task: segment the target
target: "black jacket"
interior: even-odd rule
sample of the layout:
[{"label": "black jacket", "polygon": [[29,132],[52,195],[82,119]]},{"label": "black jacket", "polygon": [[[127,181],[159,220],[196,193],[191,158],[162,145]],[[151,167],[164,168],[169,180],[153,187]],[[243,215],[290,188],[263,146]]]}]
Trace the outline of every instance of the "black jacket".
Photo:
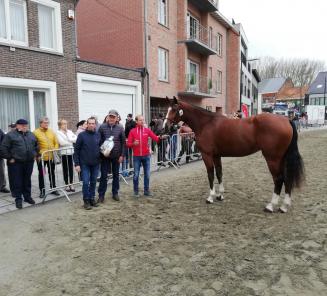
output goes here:
[{"label": "black jacket", "polygon": [[75,166],[85,165],[89,165],[91,166],[99,164],[100,160],[100,136],[98,132],[92,132],[87,130],[85,131],[80,133],[77,138],[75,145],[74,156],[74,160]]},{"label": "black jacket", "polygon": [[0,128],[0,144],[1,144],[4,138],[5,134]]},{"label": "black jacket", "polygon": [[133,120],[129,120],[131,121],[126,120],[125,127],[125,138],[129,138],[128,137],[130,130],[136,127],[136,122]]},{"label": "black jacket", "polygon": [[10,132],[5,135],[0,147],[0,157],[7,159],[14,159],[18,162],[26,162],[34,160],[38,153],[38,147],[37,140],[33,133],[29,132],[24,133],[16,130]]},{"label": "black jacket", "polygon": [[107,123],[105,123],[100,126],[99,130],[100,138],[100,146],[101,146],[103,142],[111,136],[114,136],[114,146],[110,154],[109,158],[117,158],[121,156],[124,156],[124,153],[126,141],[124,130],[124,128],[120,125],[114,124],[116,125],[111,126]]}]

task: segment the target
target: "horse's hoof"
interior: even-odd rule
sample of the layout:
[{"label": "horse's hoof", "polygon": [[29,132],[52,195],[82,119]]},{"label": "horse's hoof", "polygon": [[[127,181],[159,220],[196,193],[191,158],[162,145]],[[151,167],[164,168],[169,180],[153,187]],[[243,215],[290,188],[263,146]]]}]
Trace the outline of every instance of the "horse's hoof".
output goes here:
[{"label": "horse's hoof", "polygon": [[271,204],[269,204],[265,207],[264,211],[269,213],[273,213],[274,212],[273,208]]},{"label": "horse's hoof", "polygon": [[223,195],[220,195],[216,197],[217,201],[223,201],[224,199]]},{"label": "horse's hoof", "polygon": [[207,205],[208,204],[212,204],[214,202],[211,200],[206,200]]},{"label": "horse's hoof", "polygon": [[280,213],[287,213],[288,212],[287,208],[283,207],[280,207],[279,210]]}]

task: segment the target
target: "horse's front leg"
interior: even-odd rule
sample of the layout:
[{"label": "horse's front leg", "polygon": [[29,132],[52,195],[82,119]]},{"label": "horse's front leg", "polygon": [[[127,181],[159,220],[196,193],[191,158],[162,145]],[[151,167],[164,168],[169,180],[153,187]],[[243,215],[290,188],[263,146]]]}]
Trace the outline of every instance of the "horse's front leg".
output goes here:
[{"label": "horse's front leg", "polygon": [[222,167],[221,158],[222,157],[218,156],[214,158],[214,162],[216,173],[216,174],[218,181],[219,185],[217,199],[218,200],[222,201],[224,199],[223,195],[224,191],[224,187],[222,181]]},{"label": "horse's front leg", "polygon": [[216,196],[214,185],[214,163],[213,158],[211,155],[205,154],[202,153],[202,157],[204,162],[206,166],[208,177],[210,189],[209,197],[207,198],[206,202],[210,204],[213,203],[213,197]]}]

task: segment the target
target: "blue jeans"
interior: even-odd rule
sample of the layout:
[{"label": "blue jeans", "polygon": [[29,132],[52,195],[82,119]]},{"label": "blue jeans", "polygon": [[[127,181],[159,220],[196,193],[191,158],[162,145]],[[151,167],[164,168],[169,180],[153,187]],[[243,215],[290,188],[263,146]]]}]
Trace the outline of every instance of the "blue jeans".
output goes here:
[{"label": "blue jeans", "polygon": [[113,179],[112,186],[112,194],[114,195],[118,194],[119,188],[120,188],[119,183],[119,171],[120,163],[118,162],[118,158],[105,158],[101,163],[101,175],[100,182],[98,190],[99,197],[103,198],[105,195],[107,188],[108,178],[109,168],[112,167],[111,171]]},{"label": "blue jeans", "polygon": [[99,166],[98,164],[93,166],[81,164],[81,176],[83,184],[82,188],[83,194],[83,199],[86,200],[92,200],[95,198],[95,194],[96,184],[98,174]]},{"label": "blue jeans", "polygon": [[150,155],[146,156],[135,156],[133,157],[134,169],[133,183],[134,187],[134,192],[137,193],[139,192],[139,177],[141,165],[143,166],[144,174],[144,192],[149,192],[150,172]]},{"label": "blue jeans", "polygon": [[172,135],[172,137],[170,139],[170,149],[169,156],[171,161],[175,161],[176,159],[177,143],[177,137],[176,135]]}]

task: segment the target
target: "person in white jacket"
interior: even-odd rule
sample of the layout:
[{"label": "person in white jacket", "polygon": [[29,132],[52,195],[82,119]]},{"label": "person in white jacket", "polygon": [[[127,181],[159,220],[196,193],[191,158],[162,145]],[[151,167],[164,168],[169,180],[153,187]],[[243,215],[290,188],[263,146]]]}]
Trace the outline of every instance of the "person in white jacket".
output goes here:
[{"label": "person in white jacket", "polygon": [[68,124],[65,119],[60,119],[58,122],[58,126],[59,130],[57,132],[57,137],[59,144],[60,148],[62,148],[61,153],[62,160],[62,164],[64,179],[65,184],[67,185],[65,189],[68,192],[75,192],[74,186],[72,185],[74,181],[73,158],[74,150],[73,145],[76,141],[77,137],[72,131],[67,129]]}]

